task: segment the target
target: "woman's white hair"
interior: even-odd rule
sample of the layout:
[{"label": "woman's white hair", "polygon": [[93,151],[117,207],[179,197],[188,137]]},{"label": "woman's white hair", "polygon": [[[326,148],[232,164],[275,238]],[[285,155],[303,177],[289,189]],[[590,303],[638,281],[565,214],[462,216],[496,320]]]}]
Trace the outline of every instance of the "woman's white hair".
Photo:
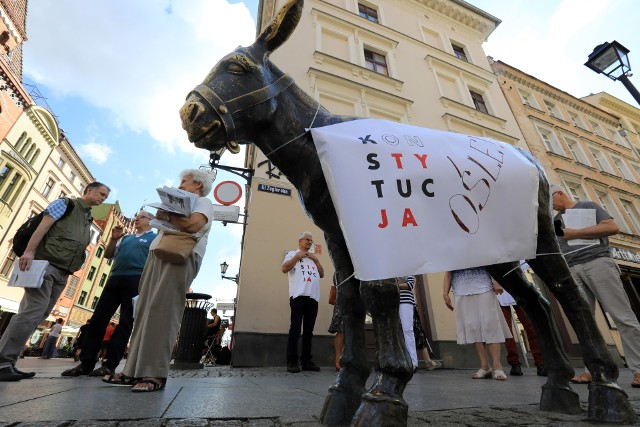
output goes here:
[{"label": "woman's white hair", "polygon": [[200,169],[186,169],[180,172],[179,177],[182,180],[186,176],[191,176],[194,182],[202,184],[201,190],[202,194],[202,197],[206,197],[211,191],[214,177],[208,172]]}]

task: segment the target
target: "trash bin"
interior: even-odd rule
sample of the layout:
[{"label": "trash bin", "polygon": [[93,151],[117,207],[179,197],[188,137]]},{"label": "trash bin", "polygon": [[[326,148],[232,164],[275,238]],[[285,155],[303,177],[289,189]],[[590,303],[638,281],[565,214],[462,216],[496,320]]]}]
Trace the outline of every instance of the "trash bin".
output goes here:
[{"label": "trash bin", "polygon": [[186,293],[186,299],[187,299],[180,330],[177,344],[175,360],[171,367],[175,369],[202,369],[204,365],[201,361],[206,327],[207,313],[214,304],[207,301],[212,297],[210,295],[198,293]]}]

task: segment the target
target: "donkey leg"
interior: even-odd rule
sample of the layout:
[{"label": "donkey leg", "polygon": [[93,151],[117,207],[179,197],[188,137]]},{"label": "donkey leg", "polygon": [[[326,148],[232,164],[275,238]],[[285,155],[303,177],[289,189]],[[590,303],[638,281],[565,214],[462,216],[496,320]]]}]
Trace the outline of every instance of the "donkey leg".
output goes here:
[{"label": "donkey leg", "polygon": [[362,282],[360,290],[367,309],[372,316],[374,332],[376,340],[375,377],[372,387],[362,397],[361,404],[352,421],[352,426],[373,427],[378,426],[382,427],[407,426],[408,406],[402,395],[406,385],[413,375],[413,366],[409,355],[406,350],[399,315],[399,294],[397,286],[393,280],[380,281]]},{"label": "donkey leg", "polygon": [[638,418],[629,403],[627,394],[616,384],[619,372],[608,350],[584,295],[580,292],[565,260],[559,253],[560,249],[556,239],[550,216],[539,214],[538,253],[548,254],[529,261],[530,265],[558,300],[578,337],[581,347],[584,361],[593,377],[593,381],[589,387],[588,419],[594,421],[617,422],[633,422]]},{"label": "donkey leg", "polygon": [[518,304],[525,312],[534,326],[543,354],[545,366],[548,371],[547,382],[542,388],[542,394],[539,408],[544,411],[572,414],[578,414],[582,412],[578,395],[570,387],[569,380],[575,372],[562,349],[561,342],[553,326],[549,302],[545,299],[534,286],[527,281],[517,263],[507,263],[486,267],[492,276],[512,295]]},{"label": "donkey leg", "polygon": [[544,263],[530,260],[530,265],[545,283],[559,302],[578,337],[580,343],[584,361],[592,375],[593,381],[589,386],[588,419],[593,421],[616,422],[633,422],[638,418],[629,403],[628,396],[617,383],[619,371],[608,350],[584,295],[579,292],[576,284],[563,257],[556,255],[548,255]]},{"label": "donkey leg", "polygon": [[361,397],[366,391],[365,384],[371,370],[366,354],[364,329],[365,323],[365,309],[359,291],[359,280],[352,278],[343,283],[342,282],[348,277],[346,273],[338,272],[337,277],[338,286],[336,303],[341,311],[342,315],[344,339],[344,347],[340,362],[341,369],[337,376],[335,383],[329,389],[320,417],[320,422],[325,425],[334,426],[348,425],[360,404]]}]

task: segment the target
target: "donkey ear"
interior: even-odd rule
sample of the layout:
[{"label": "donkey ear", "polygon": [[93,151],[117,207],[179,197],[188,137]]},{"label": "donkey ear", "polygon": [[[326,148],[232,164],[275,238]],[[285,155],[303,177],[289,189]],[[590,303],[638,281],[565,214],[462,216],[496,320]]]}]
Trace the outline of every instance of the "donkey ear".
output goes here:
[{"label": "donkey ear", "polygon": [[280,10],[274,18],[266,27],[258,37],[254,45],[258,45],[264,49],[268,55],[283,44],[291,35],[299,22],[303,8],[304,0],[289,0]]}]

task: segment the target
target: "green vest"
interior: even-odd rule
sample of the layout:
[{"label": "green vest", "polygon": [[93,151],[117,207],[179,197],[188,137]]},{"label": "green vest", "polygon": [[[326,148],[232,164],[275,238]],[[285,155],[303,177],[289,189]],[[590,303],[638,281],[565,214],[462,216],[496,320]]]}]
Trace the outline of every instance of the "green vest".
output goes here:
[{"label": "green vest", "polygon": [[84,262],[85,258],[85,250],[90,241],[90,227],[92,222],[91,209],[81,198],[74,199],[74,207],[68,215],[54,223],[37,248],[35,254],[35,259],[41,259],[48,260],[50,264],[62,270],[72,273],[80,269]]}]

